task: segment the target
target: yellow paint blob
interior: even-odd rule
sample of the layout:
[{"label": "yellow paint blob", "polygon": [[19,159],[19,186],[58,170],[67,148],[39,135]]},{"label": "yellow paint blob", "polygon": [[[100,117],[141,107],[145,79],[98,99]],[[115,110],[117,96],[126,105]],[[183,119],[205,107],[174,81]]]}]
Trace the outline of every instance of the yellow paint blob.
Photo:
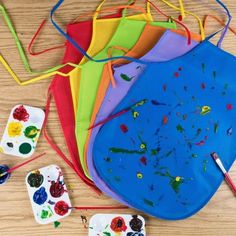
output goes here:
[{"label": "yellow paint blob", "polygon": [[133,117],[136,118],[140,115],[139,114],[138,112],[133,112]]},{"label": "yellow paint blob", "polygon": [[22,130],[23,126],[20,122],[11,122],[10,124],[9,122],[8,129],[8,136],[11,137],[16,137],[21,135],[22,134]]},{"label": "yellow paint blob", "polygon": [[138,179],[142,179],[143,177],[143,175],[139,172],[138,174],[137,172],[137,177]]},{"label": "yellow paint blob", "polygon": [[181,179],[181,177],[177,176],[175,179],[176,182],[179,182]]},{"label": "yellow paint blob", "polygon": [[208,106],[203,106],[201,109],[201,113],[199,114],[204,115],[205,115],[209,113],[211,110],[212,109]]},{"label": "yellow paint blob", "polygon": [[146,145],[142,143],[140,146],[141,149],[145,149],[146,147]]}]

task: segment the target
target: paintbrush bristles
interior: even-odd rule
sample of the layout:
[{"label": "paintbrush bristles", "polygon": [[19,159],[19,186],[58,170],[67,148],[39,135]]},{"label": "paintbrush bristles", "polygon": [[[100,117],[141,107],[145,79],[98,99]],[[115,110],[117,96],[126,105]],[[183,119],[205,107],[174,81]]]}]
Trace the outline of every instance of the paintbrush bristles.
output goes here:
[{"label": "paintbrush bristles", "polygon": [[5,172],[0,174],[0,178],[8,174],[8,172]]}]

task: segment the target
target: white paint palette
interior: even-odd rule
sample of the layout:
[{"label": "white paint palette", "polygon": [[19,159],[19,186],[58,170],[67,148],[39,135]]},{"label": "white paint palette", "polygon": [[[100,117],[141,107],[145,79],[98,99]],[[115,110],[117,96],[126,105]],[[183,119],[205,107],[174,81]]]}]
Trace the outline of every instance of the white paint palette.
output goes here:
[{"label": "white paint palette", "polygon": [[32,156],[35,150],[45,117],[45,113],[42,109],[23,105],[16,105],[12,110],[9,117],[8,122],[3,135],[0,145],[0,152],[11,155],[19,157],[26,158]]},{"label": "white paint palette", "polygon": [[89,226],[89,236],[146,236],[145,229],[145,221],[143,217],[139,215],[128,215],[124,214],[120,215],[112,214],[96,214],[90,219]]},{"label": "white paint palette", "polygon": [[35,219],[39,224],[48,224],[59,220],[66,217],[66,216],[70,215],[71,211],[71,204],[70,200],[66,186],[64,182],[64,178],[61,170],[58,166],[54,165],[48,166],[31,172],[27,175],[25,180],[33,211]]}]

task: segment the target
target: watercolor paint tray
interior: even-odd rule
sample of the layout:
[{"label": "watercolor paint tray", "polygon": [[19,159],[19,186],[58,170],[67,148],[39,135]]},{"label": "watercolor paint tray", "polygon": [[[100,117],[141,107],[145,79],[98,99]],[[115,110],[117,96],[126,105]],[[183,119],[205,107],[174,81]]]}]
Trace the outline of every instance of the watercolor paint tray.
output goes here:
[{"label": "watercolor paint tray", "polygon": [[67,188],[64,182],[64,178],[61,170],[58,166],[54,165],[48,166],[31,172],[27,175],[25,180],[33,211],[35,219],[39,224],[48,224],[59,220],[71,214],[71,204],[67,189]]},{"label": "watercolor paint tray", "polygon": [[0,145],[0,152],[14,156],[26,158],[32,156],[35,150],[45,117],[45,113],[42,109],[23,105],[16,105],[12,110],[9,117]]},{"label": "watercolor paint tray", "polygon": [[89,226],[89,236],[146,236],[145,227],[145,221],[143,217],[139,215],[132,215],[124,214],[120,215],[116,214],[96,214],[90,219]]}]

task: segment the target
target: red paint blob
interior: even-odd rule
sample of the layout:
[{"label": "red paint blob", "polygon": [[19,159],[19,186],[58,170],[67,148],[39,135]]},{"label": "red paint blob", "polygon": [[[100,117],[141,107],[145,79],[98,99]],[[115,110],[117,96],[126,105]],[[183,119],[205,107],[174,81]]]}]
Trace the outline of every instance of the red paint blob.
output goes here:
[{"label": "red paint blob", "polygon": [[69,209],[69,207],[67,203],[63,201],[60,201],[55,204],[54,209],[56,213],[57,214],[61,216],[63,216],[68,213]]},{"label": "red paint blob", "polygon": [[177,79],[179,77],[179,73],[177,72],[175,72],[174,75]]},{"label": "red paint blob", "polygon": [[125,232],[127,229],[127,225],[126,227],[125,222],[123,218],[121,217],[117,217],[112,220],[110,228],[115,232],[123,232],[121,231]]},{"label": "red paint blob", "polygon": [[168,117],[166,116],[164,116],[162,121],[164,125],[165,123],[165,126],[168,122]]},{"label": "red paint blob", "polygon": [[183,19],[182,15],[179,15],[178,18],[179,21],[182,21]]},{"label": "red paint blob", "polygon": [[50,188],[50,192],[52,196],[52,197],[57,198],[61,197],[64,193],[65,192],[64,187],[64,185],[58,181],[57,182],[53,181],[52,180]]},{"label": "red paint blob", "polygon": [[205,142],[204,140],[201,141],[195,144],[197,146],[202,146],[206,143]]},{"label": "red paint blob", "polygon": [[145,165],[146,166],[147,165],[147,161],[146,157],[141,157],[143,158],[140,158],[141,163]]},{"label": "red paint blob", "polygon": [[202,89],[205,89],[206,87],[205,83],[202,83],[201,86]]},{"label": "red paint blob", "polygon": [[121,126],[120,124],[120,128],[123,133],[127,133],[128,131],[128,129],[126,125],[122,124]]},{"label": "red paint blob", "polygon": [[232,110],[233,109],[233,105],[231,104],[227,104],[226,108],[228,109],[226,110]]},{"label": "red paint blob", "polygon": [[20,106],[14,110],[13,114],[13,118],[20,121],[24,121],[24,122],[28,121],[29,117],[29,115],[27,111],[22,104],[21,106]]}]

